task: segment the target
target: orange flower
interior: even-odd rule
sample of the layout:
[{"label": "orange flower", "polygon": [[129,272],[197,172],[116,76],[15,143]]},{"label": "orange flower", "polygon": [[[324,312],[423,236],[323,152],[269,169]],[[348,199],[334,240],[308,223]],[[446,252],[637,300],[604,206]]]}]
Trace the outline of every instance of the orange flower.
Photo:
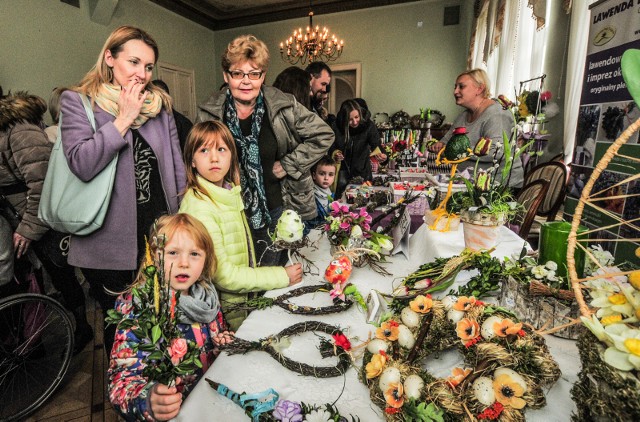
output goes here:
[{"label": "orange flower", "polygon": [[479,336],[480,332],[480,327],[477,321],[468,318],[464,318],[458,322],[456,328],[457,334],[463,343],[474,339]]},{"label": "orange flower", "polygon": [[521,398],[524,393],[524,388],[516,382],[507,374],[503,374],[496,377],[493,382],[493,386],[497,401],[503,405],[517,409],[521,409],[524,408],[526,404],[525,400]]},{"label": "orange flower", "polygon": [[415,299],[410,302],[410,308],[414,311],[418,313],[424,314],[429,313],[433,305],[433,301],[431,297],[427,297],[423,295],[418,295]]},{"label": "orange flower", "polygon": [[500,337],[506,337],[507,335],[516,334],[522,329],[522,323],[515,323],[509,319],[505,319],[500,322],[493,323],[493,329],[496,335]]},{"label": "orange flower", "polygon": [[376,377],[380,375],[384,369],[387,360],[385,356],[380,354],[376,354],[372,356],[372,357],[370,362],[365,366],[366,372],[366,378],[371,379]]},{"label": "orange flower", "polygon": [[452,370],[452,376],[446,378],[447,383],[453,388],[457,387],[472,371],[471,369],[466,369],[457,367]]},{"label": "orange flower", "polygon": [[396,408],[400,408],[404,405],[403,388],[403,383],[389,383],[389,389],[385,392],[384,396],[387,403],[390,407]]},{"label": "orange flower", "polygon": [[389,320],[381,324],[381,327],[376,329],[376,337],[383,340],[391,341],[395,341],[398,339],[399,331],[398,327],[399,323],[393,320]]},{"label": "orange flower", "polygon": [[460,296],[455,304],[453,305],[453,309],[460,311],[467,311],[473,307],[476,303],[476,298],[472,296],[468,297],[464,296]]}]

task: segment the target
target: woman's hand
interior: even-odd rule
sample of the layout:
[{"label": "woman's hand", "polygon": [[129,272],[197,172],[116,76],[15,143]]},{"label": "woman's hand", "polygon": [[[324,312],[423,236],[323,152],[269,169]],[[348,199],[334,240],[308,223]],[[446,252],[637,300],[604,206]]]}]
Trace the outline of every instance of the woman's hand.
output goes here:
[{"label": "woman's hand", "polygon": [[141,83],[132,80],[127,86],[122,86],[118,102],[119,113],[114,122],[114,124],[121,134],[124,135],[140,113],[143,104],[149,92],[144,91],[145,86]]},{"label": "woman's hand", "polygon": [[443,142],[437,141],[439,142],[435,142],[427,147],[428,151],[432,152],[433,153],[437,153],[443,148],[445,144]]},{"label": "woman's hand", "polygon": [[302,281],[303,272],[301,263],[297,263],[292,265],[284,267],[289,278],[289,286],[294,285]]},{"label": "woman's hand", "polygon": [[379,153],[381,154],[377,154],[375,157],[379,162],[383,162],[387,159],[387,155],[383,153]]},{"label": "woman's hand", "polygon": [[286,172],[283,168],[280,161],[276,161],[273,166],[273,174],[279,179],[285,177],[287,173]]},{"label": "woman's hand", "polygon": [[13,236],[13,240],[14,250],[16,254],[16,258],[20,258],[27,253],[31,240],[23,236],[16,232],[14,232]]},{"label": "woman's hand", "polygon": [[342,152],[339,150],[337,150],[333,153],[332,158],[338,163],[339,163],[344,160],[344,156]]},{"label": "woman's hand", "polygon": [[156,420],[161,421],[169,420],[175,417],[179,412],[182,401],[182,394],[178,392],[176,387],[169,387],[163,384],[155,384],[152,388],[150,398],[151,409]]}]

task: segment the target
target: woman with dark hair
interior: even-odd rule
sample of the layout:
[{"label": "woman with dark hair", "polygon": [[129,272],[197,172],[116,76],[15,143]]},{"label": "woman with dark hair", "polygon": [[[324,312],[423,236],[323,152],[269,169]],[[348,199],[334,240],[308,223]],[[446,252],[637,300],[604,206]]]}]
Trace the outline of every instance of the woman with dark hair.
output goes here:
[{"label": "woman with dark hair", "polygon": [[[145,251],[145,237],[154,221],[163,214],[178,212],[179,194],[185,189],[186,178],[175,124],[171,111],[171,100],[167,93],[150,83],[153,69],[158,59],[158,47],[152,37],[142,29],[122,25],[111,33],[99,54],[96,64],[85,76],[78,85],[63,93],[61,104],[62,119],[61,124],[62,144],[70,170],[84,181],[91,180],[117,156],[117,165],[110,205],[101,228],[86,236],[72,236],[68,259],[70,264],[81,268],[104,314],[114,307],[116,296],[126,290],[133,280],[139,262]],[[95,118],[95,133],[90,124],[80,94],[89,97]],[[105,347],[109,352],[114,341],[115,327],[110,326],[105,331]]]},{"label": "woman with dark hair", "polygon": [[[337,116],[334,129],[336,134],[335,149],[332,155],[341,165],[335,198],[340,198],[349,180],[360,176],[365,181],[372,181],[372,172],[370,158],[372,152],[381,146],[381,142],[377,129],[372,120],[368,119],[368,111],[363,110],[359,103],[352,99],[343,102]],[[381,161],[386,160],[386,155],[380,153],[375,156]]]},{"label": "woman with dark hair", "polygon": [[275,266],[287,264],[286,253],[273,253],[266,247],[272,243],[269,233],[274,231],[278,220],[284,209],[295,210],[304,221],[317,217],[314,195],[314,184],[309,170],[326,152],[334,141],[333,131],[317,116],[288,95],[275,88],[263,85],[269,63],[269,52],[265,44],[252,35],[241,35],[229,43],[222,57],[223,78],[229,86],[216,93],[204,104],[200,106],[197,121],[222,120],[232,133],[238,148],[242,197],[255,245],[256,257],[262,266]]},{"label": "woman with dark hair", "polygon": [[299,103],[303,105],[308,109],[311,109],[311,99],[309,94],[310,90],[311,75],[304,70],[295,66],[291,66],[282,71],[276,78],[272,86],[279,89],[283,92],[292,94]]}]

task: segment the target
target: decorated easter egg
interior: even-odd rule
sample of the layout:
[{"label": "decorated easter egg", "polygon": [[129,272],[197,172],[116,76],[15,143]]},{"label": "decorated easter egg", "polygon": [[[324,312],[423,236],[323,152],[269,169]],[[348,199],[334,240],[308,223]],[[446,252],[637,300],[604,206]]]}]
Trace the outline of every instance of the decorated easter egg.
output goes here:
[{"label": "decorated easter egg", "polygon": [[377,339],[373,339],[367,344],[367,349],[370,353],[375,354],[379,353],[380,351],[381,350],[385,352],[388,350],[388,346],[386,342],[383,340],[379,339],[375,338]]},{"label": "decorated easter egg", "polygon": [[401,317],[402,321],[407,327],[412,328],[417,328],[420,324],[421,320],[421,316],[417,312],[413,311],[410,307],[406,306],[408,307],[403,308],[401,312]]},{"label": "decorated easter egg", "polygon": [[493,379],[486,377],[478,377],[473,383],[472,387],[475,398],[482,404],[486,406],[491,406],[495,401],[495,393],[493,387]]},{"label": "decorated easter egg", "polygon": [[463,311],[458,310],[454,309],[450,309],[447,313],[447,317],[451,322],[456,323],[460,321],[465,315],[465,312]]},{"label": "decorated easter egg", "polygon": [[389,388],[390,384],[395,383],[400,383],[401,379],[401,374],[398,368],[392,367],[387,367],[383,372],[380,377],[379,382],[379,387],[382,392],[386,392]]},{"label": "decorated easter egg", "polygon": [[325,273],[325,278],[328,282],[332,284],[341,283],[345,283],[348,279],[352,271],[352,265],[351,261],[348,257],[344,256],[340,256],[339,258],[332,260],[328,267],[326,268]]},{"label": "decorated easter egg", "polygon": [[413,374],[407,377],[403,383],[405,395],[410,399],[419,399],[421,394],[421,390],[422,390],[424,386],[424,381],[419,375]]},{"label": "decorated easter egg", "polygon": [[502,318],[494,315],[486,319],[482,325],[481,330],[481,334],[484,339],[489,340],[494,337],[496,334],[493,328],[494,324],[502,322]]},{"label": "decorated easter egg", "polygon": [[403,324],[398,325],[398,342],[400,346],[407,349],[411,349],[415,343],[415,338],[413,334],[409,328]]},{"label": "decorated easter egg", "polygon": [[284,210],[278,221],[275,232],[277,240],[281,240],[290,243],[297,242],[303,238],[304,224],[301,218],[296,211],[290,210]]}]

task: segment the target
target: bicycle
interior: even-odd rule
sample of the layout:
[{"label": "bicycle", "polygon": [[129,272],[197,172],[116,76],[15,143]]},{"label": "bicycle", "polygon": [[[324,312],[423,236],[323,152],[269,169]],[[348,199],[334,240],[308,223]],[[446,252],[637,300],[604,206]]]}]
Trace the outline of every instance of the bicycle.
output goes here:
[{"label": "bicycle", "polygon": [[[74,327],[70,317],[62,305],[55,300],[45,295],[33,293],[19,293],[0,299],[0,421],[11,421],[23,419],[37,409],[50,397],[60,384],[66,373],[72,358],[74,347]],[[7,217],[6,198],[0,195],[1,216]]]}]

